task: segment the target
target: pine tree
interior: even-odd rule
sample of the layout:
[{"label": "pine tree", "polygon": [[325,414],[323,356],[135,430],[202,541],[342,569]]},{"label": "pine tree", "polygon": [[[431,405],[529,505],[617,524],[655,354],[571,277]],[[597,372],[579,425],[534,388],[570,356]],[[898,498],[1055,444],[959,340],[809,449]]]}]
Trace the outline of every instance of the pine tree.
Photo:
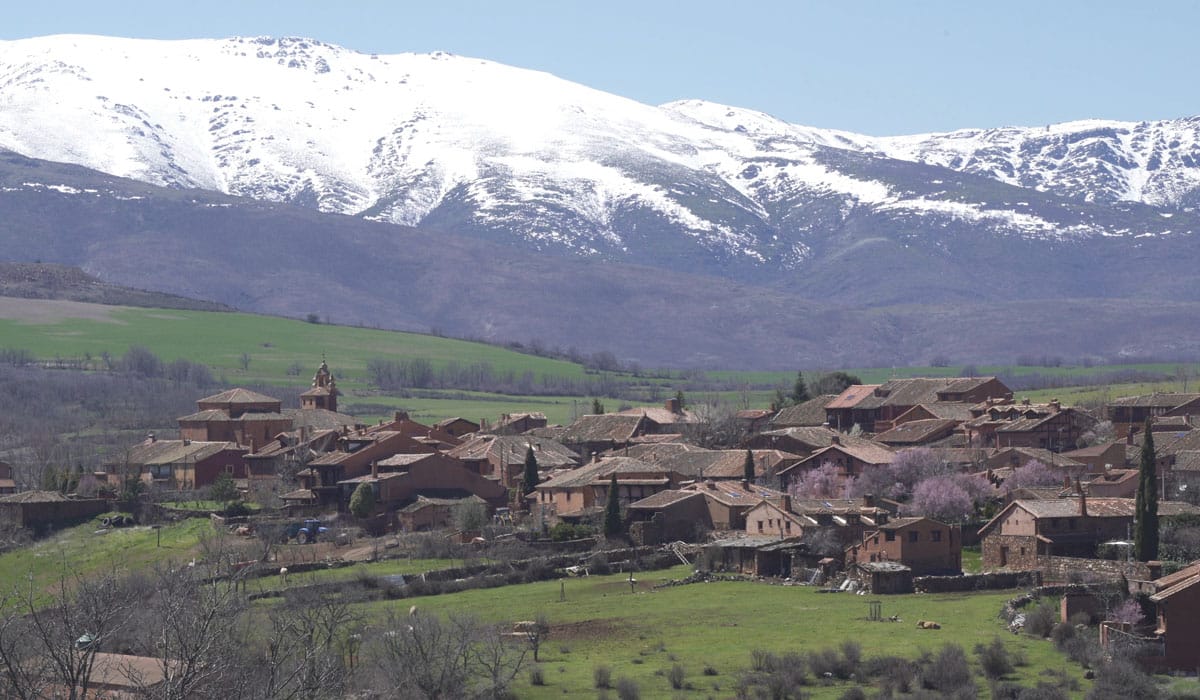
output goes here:
[{"label": "pine tree", "polygon": [[1140,561],[1150,561],[1158,558],[1158,514],[1156,464],[1156,457],[1150,418],[1145,421],[1139,469],[1140,475],[1135,504],[1135,521],[1134,544],[1135,556]]},{"label": "pine tree", "polygon": [[623,534],[623,525],[620,508],[618,493],[618,485],[616,472],[614,471],[611,477],[604,519],[604,533],[606,537],[614,537]]},{"label": "pine tree", "polygon": [[598,398],[594,398],[592,405],[592,415],[603,415],[605,412],[605,408],[603,404]]},{"label": "pine tree", "polygon": [[790,398],[793,404],[797,405],[808,401],[811,397],[801,371],[798,371]]},{"label": "pine tree", "polygon": [[754,457],[751,450],[747,448],[743,468],[743,479],[751,484],[755,483],[756,479]]},{"label": "pine tree", "polygon": [[528,445],[524,461],[524,471],[522,485],[522,494],[527,495],[534,492],[539,480],[538,465],[532,445]]}]

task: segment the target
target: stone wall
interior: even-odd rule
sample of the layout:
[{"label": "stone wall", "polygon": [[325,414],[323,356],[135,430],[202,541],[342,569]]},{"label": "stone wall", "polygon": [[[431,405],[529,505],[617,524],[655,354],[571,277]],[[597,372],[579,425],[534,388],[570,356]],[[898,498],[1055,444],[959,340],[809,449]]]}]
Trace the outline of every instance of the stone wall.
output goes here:
[{"label": "stone wall", "polygon": [[1134,561],[1119,561],[1099,559],[1047,556],[1040,556],[1038,560],[1038,566],[1047,582],[1072,582],[1076,580],[1081,582],[1112,581],[1119,579],[1123,575],[1128,580],[1146,581],[1156,578],[1147,563]]},{"label": "stone wall", "polygon": [[101,499],[79,499],[77,500],[16,503],[0,503],[0,522],[12,527],[27,528],[37,531],[41,531],[78,523],[105,512],[109,509],[108,501]]},{"label": "stone wall", "polygon": [[955,576],[927,576],[914,579],[915,591],[927,593],[959,592],[981,590],[997,590],[1035,587],[1041,585],[1041,572],[1034,570]]}]

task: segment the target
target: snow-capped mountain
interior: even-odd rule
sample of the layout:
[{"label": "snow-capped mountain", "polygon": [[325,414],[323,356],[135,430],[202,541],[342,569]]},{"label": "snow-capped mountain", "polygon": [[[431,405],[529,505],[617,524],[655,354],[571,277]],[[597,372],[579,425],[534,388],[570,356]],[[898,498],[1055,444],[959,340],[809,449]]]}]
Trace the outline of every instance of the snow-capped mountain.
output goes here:
[{"label": "snow-capped mountain", "polygon": [[[793,125],[760,113],[696,100],[652,107],[537,72],[446,54],[368,55],[307,39],[238,38],[223,40],[156,41],[70,35],[0,42],[0,148],[170,187],[200,188],[395,223],[440,228],[539,249],[737,275],[782,274],[882,235],[902,244],[948,249],[979,236],[1057,241],[1191,232],[1189,210],[1200,189],[1200,119],[1150,123],[1081,122],[1034,129],[1001,129],[887,139]],[[1174,211],[1129,215],[1127,207],[1141,203]],[[1126,206],[1118,217],[1109,215],[1113,203]]]}]

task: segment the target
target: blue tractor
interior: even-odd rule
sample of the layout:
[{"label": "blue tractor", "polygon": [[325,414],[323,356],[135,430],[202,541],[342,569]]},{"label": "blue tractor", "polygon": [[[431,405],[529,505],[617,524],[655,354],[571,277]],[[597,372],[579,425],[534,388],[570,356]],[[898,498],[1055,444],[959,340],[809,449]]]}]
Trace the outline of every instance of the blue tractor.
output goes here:
[{"label": "blue tractor", "polygon": [[316,543],[318,536],[327,532],[329,529],[321,525],[321,521],[317,519],[307,519],[300,523],[292,523],[287,526],[284,533],[283,541],[286,543],[294,539],[300,544]]}]

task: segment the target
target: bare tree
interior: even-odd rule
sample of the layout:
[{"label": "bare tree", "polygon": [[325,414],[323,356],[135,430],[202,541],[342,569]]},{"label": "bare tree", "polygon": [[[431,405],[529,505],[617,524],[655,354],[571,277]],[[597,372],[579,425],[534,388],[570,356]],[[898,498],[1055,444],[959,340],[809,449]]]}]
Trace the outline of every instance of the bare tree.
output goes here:
[{"label": "bare tree", "polygon": [[152,593],[139,608],[137,626],[140,633],[134,649],[140,655],[155,658],[161,678],[138,678],[131,668],[126,675],[147,695],[160,700],[182,700],[193,697],[229,695],[246,684],[240,666],[244,604],[237,594],[237,579],[211,583],[202,580],[194,567],[181,567],[176,569],[159,568],[150,582]]},{"label": "bare tree", "polygon": [[28,585],[5,594],[0,601],[0,696],[29,700],[53,697],[74,700],[88,697],[93,682],[92,675],[96,656],[106,639],[117,634],[128,622],[132,605],[123,594],[116,574],[105,574],[82,579],[63,574],[49,599],[41,595],[31,579]]},{"label": "bare tree", "polygon": [[346,602],[337,597],[318,594],[301,589],[269,613],[266,640],[263,644],[261,661],[256,667],[258,687],[253,690],[252,695],[283,700],[338,696],[347,688],[348,669],[341,652],[345,647],[344,640],[359,625],[359,619]]}]

